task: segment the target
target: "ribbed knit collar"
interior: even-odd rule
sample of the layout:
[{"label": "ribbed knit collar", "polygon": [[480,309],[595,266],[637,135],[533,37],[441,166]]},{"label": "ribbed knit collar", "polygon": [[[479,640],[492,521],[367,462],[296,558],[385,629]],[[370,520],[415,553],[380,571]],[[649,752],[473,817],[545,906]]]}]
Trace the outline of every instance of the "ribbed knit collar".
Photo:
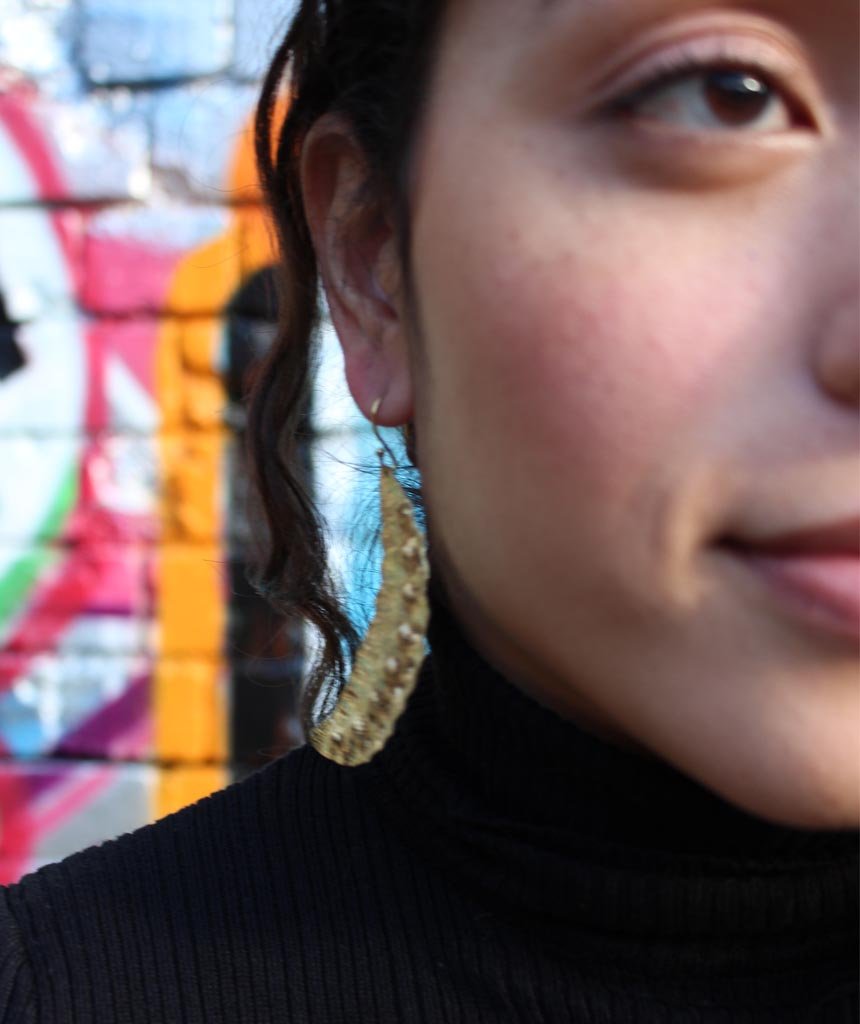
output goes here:
[{"label": "ribbed knit collar", "polygon": [[835,957],[857,931],[859,833],[812,831],[774,825],[741,811],[663,761],[604,742],[546,708],[504,678],[471,647],[438,592],[431,586],[430,656],[424,662],[417,686],[387,745],[362,771],[404,835],[497,915],[548,940],[556,953],[606,956],[615,964],[626,960],[643,972],[773,971],[803,957]]}]

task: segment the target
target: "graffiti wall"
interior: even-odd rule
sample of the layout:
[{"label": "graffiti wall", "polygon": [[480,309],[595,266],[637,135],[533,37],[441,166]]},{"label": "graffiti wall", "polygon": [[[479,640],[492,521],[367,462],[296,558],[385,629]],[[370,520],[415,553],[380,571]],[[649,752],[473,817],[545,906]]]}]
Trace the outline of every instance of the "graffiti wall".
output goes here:
[{"label": "graffiti wall", "polygon": [[[271,270],[275,255],[255,179],[249,126],[260,72],[290,13],[290,3],[265,0],[151,0],[0,0],[0,885],[85,846],[142,826],[241,777],[303,741],[294,709],[310,640],[298,624],[278,621],[245,580],[255,526],[247,517],[242,400],[247,372],[270,343],[274,311]],[[324,330],[322,367],[309,414],[314,437],[307,460],[308,479],[329,519],[334,564],[357,622],[366,621],[373,595],[373,509],[372,439],[346,393],[334,337]]]}]

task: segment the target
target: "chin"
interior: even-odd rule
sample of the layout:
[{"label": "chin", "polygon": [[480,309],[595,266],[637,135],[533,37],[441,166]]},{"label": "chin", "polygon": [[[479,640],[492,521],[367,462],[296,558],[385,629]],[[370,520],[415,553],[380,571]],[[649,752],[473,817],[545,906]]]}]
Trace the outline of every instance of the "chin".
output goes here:
[{"label": "chin", "polygon": [[809,786],[809,780],[793,779],[790,772],[786,774],[780,785],[767,788],[746,789],[742,792],[723,792],[724,797],[748,812],[774,824],[793,828],[815,830],[848,830],[860,828],[860,785],[855,767],[853,780],[830,779],[829,787]]}]

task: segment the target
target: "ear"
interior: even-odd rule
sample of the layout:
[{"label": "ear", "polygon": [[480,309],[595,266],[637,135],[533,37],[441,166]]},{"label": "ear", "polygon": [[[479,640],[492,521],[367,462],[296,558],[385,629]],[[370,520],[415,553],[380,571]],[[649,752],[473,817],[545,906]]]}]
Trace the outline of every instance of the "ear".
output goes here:
[{"label": "ear", "polygon": [[301,184],[305,210],[332,319],[343,351],[347,381],[351,394],[367,419],[376,398],[383,399],[376,421],[381,425],[397,427],[413,417],[413,394],[400,274],[393,222],[378,199],[363,193],[368,179],[367,161],[345,119],[328,113],[314,123],[304,140],[301,159]]}]

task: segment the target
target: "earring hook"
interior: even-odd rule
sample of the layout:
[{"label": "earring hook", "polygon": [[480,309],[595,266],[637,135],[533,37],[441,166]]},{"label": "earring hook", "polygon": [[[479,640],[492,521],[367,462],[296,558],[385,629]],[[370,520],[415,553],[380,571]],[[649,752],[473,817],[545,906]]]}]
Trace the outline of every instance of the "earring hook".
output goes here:
[{"label": "earring hook", "polygon": [[387,453],[392,463],[392,468],[397,468],[397,460],[392,451],[380,433],[376,420],[382,400],[382,398],[377,398],[373,403],[371,407],[371,422],[372,428],[381,447],[377,452],[378,456],[382,459],[384,453]]}]

